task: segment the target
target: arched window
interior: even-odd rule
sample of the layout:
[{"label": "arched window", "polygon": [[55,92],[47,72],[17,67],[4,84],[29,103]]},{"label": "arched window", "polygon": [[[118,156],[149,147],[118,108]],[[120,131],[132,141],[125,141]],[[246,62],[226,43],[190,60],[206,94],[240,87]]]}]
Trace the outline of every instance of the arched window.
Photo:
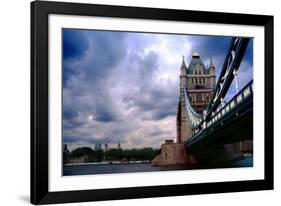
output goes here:
[{"label": "arched window", "polygon": [[199,69],[198,74],[201,75],[201,70],[200,71]]}]

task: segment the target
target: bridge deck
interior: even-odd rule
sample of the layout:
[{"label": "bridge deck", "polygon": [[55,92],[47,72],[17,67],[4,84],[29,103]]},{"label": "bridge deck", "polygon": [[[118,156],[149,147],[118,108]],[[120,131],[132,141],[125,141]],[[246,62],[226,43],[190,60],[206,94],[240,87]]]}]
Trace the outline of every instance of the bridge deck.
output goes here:
[{"label": "bridge deck", "polygon": [[187,147],[194,147],[202,144],[223,143],[227,143],[236,142],[247,139],[253,139],[253,99],[252,80],[236,95],[222,108],[214,115],[208,120],[210,121],[205,120],[202,124],[203,128],[196,133],[185,143]]}]

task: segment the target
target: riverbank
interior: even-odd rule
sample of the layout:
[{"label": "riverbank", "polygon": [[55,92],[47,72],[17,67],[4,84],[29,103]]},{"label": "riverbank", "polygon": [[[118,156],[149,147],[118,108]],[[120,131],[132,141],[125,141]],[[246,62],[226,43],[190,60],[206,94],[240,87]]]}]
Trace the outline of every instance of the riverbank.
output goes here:
[{"label": "riverbank", "polygon": [[68,166],[83,165],[103,165],[120,164],[142,164],[146,163],[147,164],[151,162],[150,160],[143,160],[139,161],[109,161],[93,162],[77,163],[68,163],[64,164],[64,166]]}]

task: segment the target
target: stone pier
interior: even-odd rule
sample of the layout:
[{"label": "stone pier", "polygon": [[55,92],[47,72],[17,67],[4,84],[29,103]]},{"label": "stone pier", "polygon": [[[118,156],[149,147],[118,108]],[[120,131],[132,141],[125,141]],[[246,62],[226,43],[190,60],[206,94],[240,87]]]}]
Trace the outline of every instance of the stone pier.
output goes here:
[{"label": "stone pier", "polygon": [[152,161],[151,164],[154,166],[159,166],[178,165],[183,165],[192,164],[196,163],[196,161],[192,155],[187,152],[183,143],[174,143],[171,141],[166,141],[165,143],[161,145],[161,154],[157,155]]}]

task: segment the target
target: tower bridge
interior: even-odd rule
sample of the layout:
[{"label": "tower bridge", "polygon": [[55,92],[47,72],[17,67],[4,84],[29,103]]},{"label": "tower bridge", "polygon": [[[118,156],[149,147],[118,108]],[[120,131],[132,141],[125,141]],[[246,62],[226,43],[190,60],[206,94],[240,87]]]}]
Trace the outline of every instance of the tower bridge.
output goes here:
[{"label": "tower bridge", "polygon": [[[183,163],[187,164],[202,161],[227,160],[241,157],[241,149],[246,139],[252,146],[253,132],[253,80],[249,81],[244,88],[238,91],[237,78],[238,71],[250,38],[234,37],[231,41],[228,51],[217,82],[216,83],[215,68],[212,58],[210,60],[209,66],[206,67],[201,60],[199,52],[193,52],[191,62],[187,68],[184,57],[180,69],[180,94],[177,109],[177,134],[176,143],[167,145],[162,145],[161,150],[161,154],[152,162],[157,165],[166,164]],[[224,99],[234,79],[236,82],[236,95],[226,104]]]}]

